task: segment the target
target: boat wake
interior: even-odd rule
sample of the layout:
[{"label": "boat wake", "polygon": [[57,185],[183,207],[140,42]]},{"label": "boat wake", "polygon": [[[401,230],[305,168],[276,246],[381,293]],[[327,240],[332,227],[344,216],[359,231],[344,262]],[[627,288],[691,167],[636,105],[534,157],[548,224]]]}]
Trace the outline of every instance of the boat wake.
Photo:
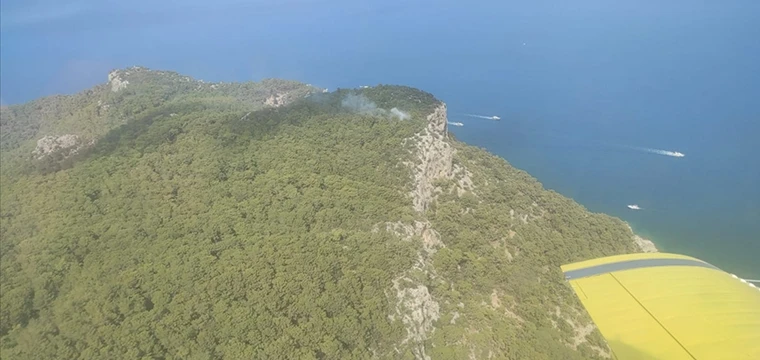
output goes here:
[{"label": "boat wake", "polygon": [[498,116],[488,116],[472,114],[462,114],[462,115],[470,117],[485,119],[492,120],[499,120],[502,119]]},{"label": "boat wake", "polygon": [[630,147],[630,148],[638,151],[662,155],[674,157],[685,157],[685,154],[680,152],[649,148],[639,147]]}]

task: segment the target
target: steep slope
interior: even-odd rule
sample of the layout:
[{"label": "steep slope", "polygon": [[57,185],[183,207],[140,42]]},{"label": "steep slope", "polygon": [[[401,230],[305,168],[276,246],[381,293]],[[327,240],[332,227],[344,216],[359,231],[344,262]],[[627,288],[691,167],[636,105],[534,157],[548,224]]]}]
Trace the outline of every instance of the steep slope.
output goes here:
[{"label": "steep slope", "polygon": [[[108,83],[95,89],[120,98],[110,102],[119,122],[102,122],[88,134],[83,124],[70,125],[53,114],[26,128],[15,118],[2,123],[15,125],[12,138],[20,143],[3,149],[4,155],[16,154],[17,167],[3,169],[0,203],[0,301],[0,350],[12,358],[450,358],[576,359],[606,356],[606,346],[562,278],[558,265],[591,257],[637,251],[630,229],[620,220],[587,211],[569,199],[543,189],[538,181],[499,158],[456,141],[447,131],[446,106],[428,93],[406,87],[385,86],[325,93],[301,84],[273,80],[260,84],[217,84],[215,89],[173,73],[128,69],[112,73]],[[81,150],[56,157],[32,155],[34,140],[54,133],[87,138]],[[61,114],[43,105],[36,113]],[[147,83],[151,91],[142,92],[136,85]],[[40,166],[50,159],[58,166]]]}]

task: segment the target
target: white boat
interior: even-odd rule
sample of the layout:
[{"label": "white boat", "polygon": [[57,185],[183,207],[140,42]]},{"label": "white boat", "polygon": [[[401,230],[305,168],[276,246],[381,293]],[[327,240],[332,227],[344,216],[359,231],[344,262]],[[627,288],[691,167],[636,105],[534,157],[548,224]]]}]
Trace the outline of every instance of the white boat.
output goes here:
[{"label": "white boat", "polygon": [[498,116],[495,116],[495,115],[491,117],[491,119],[495,120],[499,120],[502,119]]},{"label": "white boat", "polygon": [[684,154],[680,152],[675,152],[674,151],[673,156],[678,157],[685,157],[685,154]]},{"label": "white boat", "polygon": [[630,204],[632,205],[627,205],[628,208],[634,210],[641,210],[641,206],[640,208],[639,206],[635,204]]}]

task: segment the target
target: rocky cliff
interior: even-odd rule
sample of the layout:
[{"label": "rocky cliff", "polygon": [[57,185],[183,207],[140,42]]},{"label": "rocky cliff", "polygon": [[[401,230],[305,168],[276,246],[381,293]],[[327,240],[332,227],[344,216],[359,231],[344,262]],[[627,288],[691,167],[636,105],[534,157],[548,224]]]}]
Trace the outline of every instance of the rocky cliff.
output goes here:
[{"label": "rocky cliff", "polygon": [[458,179],[458,185],[456,191],[460,193],[473,190],[473,185],[468,171],[461,166],[453,164],[453,158],[456,151],[448,141],[448,123],[446,106],[443,102],[427,117],[428,123],[427,127],[410,140],[416,143],[417,162],[413,164],[414,174],[414,189],[412,195],[415,210],[423,214],[435,199],[436,194],[443,190],[435,185],[436,181],[444,179]]},{"label": "rocky cliff", "polygon": [[404,141],[414,143],[414,161],[406,163],[412,170],[413,189],[410,194],[414,209],[423,220],[408,224],[400,223],[386,223],[386,230],[408,240],[414,237],[421,239],[422,247],[418,253],[418,259],[414,266],[393,280],[393,289],[396,293],[396,312],[390,316],[394,321],[399,317],[407,329],[407,336],[401,345],[410,344],[416,359],[430,359],[430,355],[426,352],[425,343],[435,331],[435,324],[440,318],[440,306],[437,300],[432,297],[427,286],[411,275],[415,271],[423,273],[426,277],[436,278],[437,274],[433,265],[433,255],[441,248],[446,246],[440,235],[425,217],[425,213],[443,190],[437,183],[442,180],[458,179],[456,187],[457,195],[474,189],[468,170],[452,162],[456,151],[448,140],[448,124],[446,103],[440,103],[427,118],[427,125],[422,131]]}]

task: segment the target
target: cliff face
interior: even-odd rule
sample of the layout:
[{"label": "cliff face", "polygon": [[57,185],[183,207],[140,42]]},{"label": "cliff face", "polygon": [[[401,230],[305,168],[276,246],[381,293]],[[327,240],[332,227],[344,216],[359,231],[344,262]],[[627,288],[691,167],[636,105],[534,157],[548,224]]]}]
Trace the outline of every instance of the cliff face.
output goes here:
[{"label": "cliff face", "polygon": [[414,202],[414,207],[417,212],[424,213],[435,199],[437,194],[443,190],[435,186],[436,180],[457,179],[457,185],[456,190],[458,194],[473,190],[470,172],[458,165],[453,164],[453,159],[456,151],[448,141],[448,124],[446,104],[442,103],[427,117],[428,125],[422,132],[415,135],[414,140],[416,144],[418,162],[414,165],[414,189],[411,195]]},{"label": "cliff face", "polygon": [[430,278],[438,278],[433,263],[433,255],[440,249],[446,246],[440,235],[425,217],[425,213],[443,190],[435,184],[442,180],[459,179],[456,183],[456,193],[460,194],[473,189],[470,173],[464,168],[453,163],[453,159],[456,151],[448,141],[447,116],[447,108],[445,103],[440,103],[427,118],[427,125],[423,130],[407,140],[415,143],[415,161],[407,164],[413,171],[413,189],[410,194],[414,209],[423,219],[412,224],[396,223],[386,224],[386,230],[394,233],[407,240],[415,237],[420,238],[423,246],[418,253],[418,259],[414,266],[392,281],[396,295],[396,310],[391,319],[400,318],[407,331],[407,336],[401,345],[409,344],[416,359],[430,359],[424,344],[436,330],[435,325],[441,315],[439,302],[431,296],[428,287],[411,274],[418,271]]},{"label": "cliff face", "polygon": [[452,170],[452,162],[454,150],[446,141],[447,131],[447,121],[446,104],[441,104],[427,117],[428,125],[421,133],[415,135],[418,163],[414,165],[414,180],[415,186],[412,195],[415,211],[424,212],[429,207],[435,196],[434,192],[435,188],[434,183],[437,179],[450,177]]}]

